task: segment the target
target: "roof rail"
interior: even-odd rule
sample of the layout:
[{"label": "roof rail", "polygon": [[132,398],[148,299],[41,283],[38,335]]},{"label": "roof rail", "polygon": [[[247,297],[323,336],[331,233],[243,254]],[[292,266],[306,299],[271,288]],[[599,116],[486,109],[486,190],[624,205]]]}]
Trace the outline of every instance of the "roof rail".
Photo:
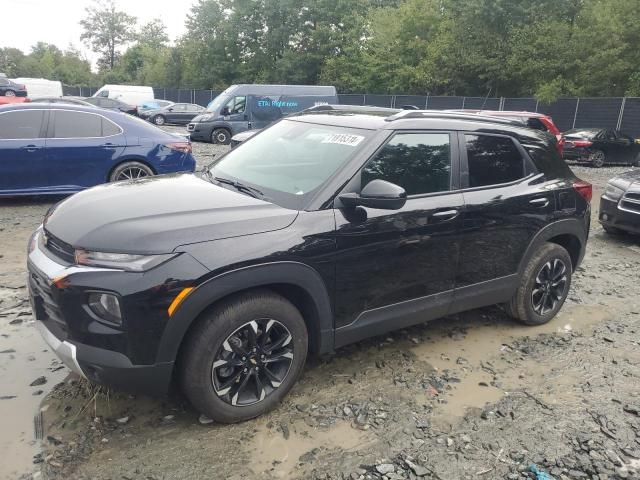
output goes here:
[{"label": "roof rail", "polygon": [[404,119],[433,118],[459,119],[464,120],[470,120],[480,122],[486,122],[506,124],[517,124],[513,120],[497,117],[499,116],[487,116],[475,113],[470,113],[434,110],[403,110],[384,119],[389,122]]},{"label": "roof rail", "polygon": [[395,114],[402,111],[400,109],[396,109],[385,107],[351,105],[332,105],[327,104],[323,105],[316,105],[296,113],[301,114],[329,112],[359,113],[365,114],[368,113],[387,113],[390,115]]}]

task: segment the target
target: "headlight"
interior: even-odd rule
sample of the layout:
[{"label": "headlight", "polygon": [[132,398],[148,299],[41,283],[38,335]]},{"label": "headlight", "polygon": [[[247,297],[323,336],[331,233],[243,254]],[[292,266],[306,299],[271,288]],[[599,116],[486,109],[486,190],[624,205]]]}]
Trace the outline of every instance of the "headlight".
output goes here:
[{"label": "headlight", "polygon": [[30,238],[28,242],[27,254],[29,254],[35,250],[43,227],[40,225],[33,233]]},{"label": "headlight", "polygon": [[610,183],[608,183],[606,187],[605,194],[605,196],[612,200],[616,200],[616,201],[620,199],[624,193],[624,190]]},{"label": "headlight", "polygon": [[204,122],[212,120],[215,116],[214,114],[201,114],[203,115],[199,115],[197,121],[202,121]]},{"label": "headlight", "polygon": [[122,324],[122,317],[119,300],[117,296],[111,293],[91,292],[89,294],[87,302],[91,310],[99,317],[104,320],[120,325]]},{"label": "headlight", "polygon": [[101,252],[97,252],[77,249],[75,252],[75,260],[76,264],[81,265],[119,269],[128,271],[141,272],[149,270],[173,258],[176,254],[143,255]]}]

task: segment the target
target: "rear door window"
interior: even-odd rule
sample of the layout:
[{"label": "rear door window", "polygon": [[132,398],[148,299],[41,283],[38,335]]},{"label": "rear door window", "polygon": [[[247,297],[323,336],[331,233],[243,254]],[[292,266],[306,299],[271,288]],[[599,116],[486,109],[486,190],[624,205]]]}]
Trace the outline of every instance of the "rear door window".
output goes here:
[{"label": "rear door window", "polygon": [[103,117],[97,115],[84,112],[57,110],[54,115],[53,128],[51,137],[60,139],[67,138],[94,138],[103,136]]},{"label": "rear door window", "polygon": [[530,128],[537,130],[544,131],[548,131],[548,130],[544,123],[537,118],[529,118],[527,121],[527,126]]},{"label": "rear door window", "polygon": [[368,161],[362,171],[361,186],[363,187],[375,179],[381,179],[403,187],[408,195],[418,195],[446,191],[450,190],[451,174],[451,158],[450,137],[449,133],[437,133],[400,133],[395,135],[374,158]]},{"label": "rear door window", "polygon": [[465,134],[469,181],[469,187],[479,187],[513,182],[525,176],[524,159],[520,151],[511,138],[486,135],[479,135]]},{"label": "rear door window", "polygon": [[23,110],[8,112],[0,115],[0,139],[35,139],[42,138],[42,129],[45,110]]}]

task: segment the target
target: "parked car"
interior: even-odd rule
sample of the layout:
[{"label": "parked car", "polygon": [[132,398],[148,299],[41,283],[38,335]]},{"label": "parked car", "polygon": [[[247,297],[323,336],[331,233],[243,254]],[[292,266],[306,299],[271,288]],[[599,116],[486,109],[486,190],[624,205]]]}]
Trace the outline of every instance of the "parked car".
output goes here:
[{"label": "parked car", "polygon": [[147,101],[137,105],[138,111],[139,116],[142,116],[143,113],[150,110],[161,108],[168,106],[174,103],[174,102],[166,100],[153,100],[151,101]]},{"label": "parked car", "polygon": [[107,84],[102,87],[94,93],[93,97],[105,98],[117,100],[130,104],[135,105],[148,101],[154,100],[154,92],[152,87],[144,86],[121,85]]},{"label": "parked car", "polygon": [[105,109],[127,113],[131,115],[138,115],[137,105],[132,105],[121,101],[107,98],[97,97],[89,97],[84,99],[84,101],[92,105]]},{"label": "parked car", "polygon": [[27,97],[27,90],[25,85],[17,83],[5,77],[0,77],[0,96],[13,97]]},{"label": "parked car", "polygon": [[640,166],[640,145],[631,137],[617,130],[596,128],[577,128],[565,132],[566,143],[564,153],[564,159],[588,163],[594,167],[598,168],[610,163],[620,163]]},{"label": "parked car", "polygon": [[195,170],[195,161],[191,153],[191,144],[183,137],[167,133],[137,118],[112,111],[74,105],[30,103],[0,107],[0,196],[44,194],[69,194],[106,182],[144,177],[160,174]]},{"label": "parked car", "polygon": [[599,220],[606,232],[614,234],[625,232],[640,234],[640,170],[631,170],[615,177],[608,181],[604,194],[601,196],[599,214]]},{"label": "parked car", "polygon": [[[565,139],[562,133],[557,127],[550,116],[540,113],[524,111],[508,111],[486,110],[466,110],[484,116],[492,116],[509,119],[521,122],[528,127],[537,130],[547,132],[556,138],[556,147],[561,155],[565,144]],[[459,111],[466,111],[464,110],[456,110]]]},{"label": "parked car", "polygon": [[248,130],[237,134],[232,137],[230,142],[230,146],[232,149],[252,137],[256,134],[262,130]]},{"label": "parked car", "polygon": [[3,97],[0,97],[0,106],[3,105],[14,104],[25,103],[30,102],[30,99],[27,97],[5,96],[1,96]]},{"label": "parked car", "polygon": [[45,103],[68,104],[86,106],[91,107],[95,107],[92,104],[80,98],[70,96],[62,97],[43,97],[33,98],[31,101],[35,103]]},{"label": "parked car", "polygon": [[334,86],[276,85],[232,85],[214,99],[202,114],[195,117],[188,125],[188,131],[192,140],[201,141],[207,141],[220,144],[229,144],[231,137],[243,131],[253,129],[261,129],[286,115],[304,110],[315,105],[338,104],[337,92]]},{"label": "parked car", "polygon": [[196,175],[181,174],[99,187],[74,195],[51,210],[30,241],[28,259],[30,297],[38,330],[66,365],[92,382],[158,394],[175,380],[198,410],[218,422],[236,422],[255,417],[275,407],[296,382],[309,353],[319,355],[362,339],[464,310],[499,303],[515,318],[528,325],[544,324],[556,316],[567,296],[573,273],[583,258],[589,229],[591,185],[576,178],[560,157],[550,136],[498,119],[469,115],[395,110],[368,112],[366,108],[338,107],[330,111],[305,112],[282,119]]},{"label": "parked car", "polygon": [[164,125],[165,123],[176,124],[188,124],[195,117],[199,114],[204,111],[204,107],[196,104],[182,103],[175,103],[164,107],[140,112],[139,111],[139,116],[157,125]]}]

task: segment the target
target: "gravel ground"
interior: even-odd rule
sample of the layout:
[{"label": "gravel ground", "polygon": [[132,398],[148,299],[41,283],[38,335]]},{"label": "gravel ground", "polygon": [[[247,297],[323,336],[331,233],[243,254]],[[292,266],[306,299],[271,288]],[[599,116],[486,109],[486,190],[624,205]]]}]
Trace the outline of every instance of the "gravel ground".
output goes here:
[{"label": "gravel ground", "polygon": [[[53,358],[35,332],[27,306],[24,285],[25,242],[52,202],[37,200],[3,201],[0,218],[0,369],[3,380],[0,395],[0,417],[4,419],[0,439],[5,461],[0,462],[0,478],[32,477],[59,479],[244,479],[533,479],[532,466],[561,479],[640,479],[640,353],[638,335],[640,328],[639,237],[606,235],[597,222],[597,200],[609,178],[628,168],[611,167],[598,170],[575,166],[576,175],[595,184],[592,231],[585,261],[575,276],[569,300],[558,317],[543,327],[527,328],[511,322],[498,308],[488,308],[456,315],[346,347],[330,358],[310,360],[301,380],[279,408],[264,417],[235,426],[215,425],[198,416],[181,397],[158,400],[95,389],[71,375]],[[195,143],[194,152],[201,166],[226,151],[226,147]],[[35,423],[43,445],[33,440],[33,414],[45,396]]]}]

